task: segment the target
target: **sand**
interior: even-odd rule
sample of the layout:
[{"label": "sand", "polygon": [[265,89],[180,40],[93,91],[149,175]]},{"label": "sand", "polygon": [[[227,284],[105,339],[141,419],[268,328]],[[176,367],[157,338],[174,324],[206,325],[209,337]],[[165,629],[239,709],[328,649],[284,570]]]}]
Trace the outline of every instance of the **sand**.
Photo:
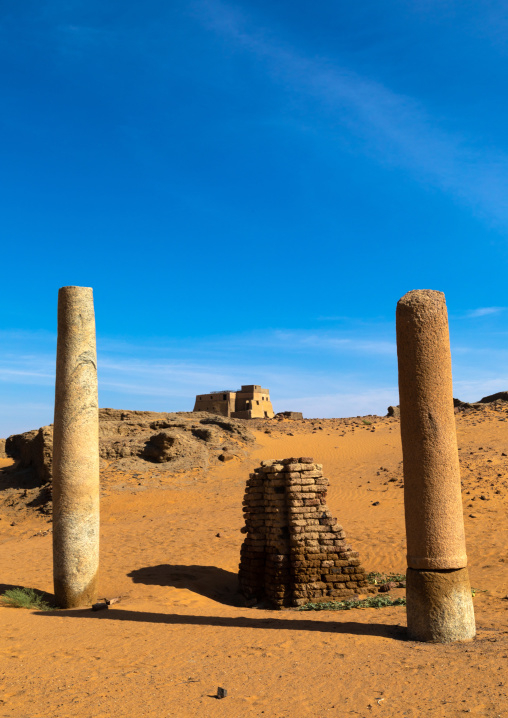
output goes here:
[{"label": "sand", "polygon": [[[163,485],[154,471],[134,477],[106,469],[102,473],[102,534],[100,594],[107,597],[122,595],[122,601],[105,611],[76,610],[41,612],[0,607],[0,717],[32,718],[173,716],[294,718],[336,716],[487,716],[508,718],[508,456],[507,410],[490,409],[457,416],[467,543],[478,635],[473,642],[449,645],[418,644],[405,638],[405,607],[328,612],[271,611],[244,607],[235,589],[243,522],[241,506],[247,475],[262,459],[307,455],[322,463],[331,483],[327,504],[342,525],[367,571],[406,572],[400,434],[397,420],[370,417],[364,420],[269,423],[271,434],[256,430],[257,445],[246,459],[237,458],[206,473],[191,471]],[[51,524],[46,517],[10,504],[0,505],[0,591],[18,584],[52,592]],[[226,688],[229,695],[221,701],[214,697],[219,686]],[[394,589],[392,596],[404,595],[403,589]]]}]

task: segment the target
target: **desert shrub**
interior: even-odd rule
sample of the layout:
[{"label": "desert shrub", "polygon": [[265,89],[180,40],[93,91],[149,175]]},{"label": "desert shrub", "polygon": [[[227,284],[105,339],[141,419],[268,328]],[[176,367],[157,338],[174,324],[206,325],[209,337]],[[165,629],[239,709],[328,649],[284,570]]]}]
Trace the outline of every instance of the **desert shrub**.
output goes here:
[{"label": "desert shrub", "polygon": [[335,601],[319,603],[309,603],[299,607],[297,610],[305,611],[338,610],[344,610],[387,607],[388,606],[399,606],[406,605],[406,599],[403,597],[394,599],[388,595],[369,597],[365,599],[353,599],[342,601]]},{"label": "desert shrub", "polygon": [[366,580],[370,583],[376,585],[386,583],[391,581],[396,582],[403,582],[407,579],[405,574],[391,574],[375,572],[371,572],[366,576]]},{"label": "desert shrub", "polygon": [[52,606],[44,600],[44,594],[31,588],[18,587],[7,590],[0,598],[2,605],[6,607],[23,608],[41,610],[52,610]]}]

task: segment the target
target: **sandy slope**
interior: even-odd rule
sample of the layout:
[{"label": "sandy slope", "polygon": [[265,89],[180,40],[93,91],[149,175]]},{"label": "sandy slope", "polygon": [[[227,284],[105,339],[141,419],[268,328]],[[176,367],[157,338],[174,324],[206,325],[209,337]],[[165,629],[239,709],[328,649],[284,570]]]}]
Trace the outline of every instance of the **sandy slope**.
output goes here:
[{"label": "sandy slope", "polygon": [[[241,503],[247,474],[261,459],[308,455],[321,462],[331,483],[328,501],[368,571],[404,571],[403,499],[399,429],[395,420],[377,419],[370,424],[329,421],[302,424],[291,437],[275,426],[271,434],[257,433],[258,445],[245,461],[236,460],[214,469],[204,476],[194,471],[160,488],[150,474],[135,477],[103,472],[101,592],[106,596],[123,594],[123,602],[106,612],[84,610],[43,613],[0,608],[0,716],[36,717],[167,716],[300,718],[330,716],[457,716],[469,712],[476,715],[508,718],[508,599],[508,531],[507,527],[508,457],[507,413],[490,411],[457,418],[464,487],[464,501],[472,586],[480,589],[475,599],[479,637],[473,643],[439,646],[412,643],[405,639],[405,611],[404,607],[336,612],[271,611],[243,608],[236,594],[236,573],[242,536]],[[4,586],[23,585],[51,591],[51,537],[47,520],[5,507],[0,524],[0,580]],[[219,685],[228,689],[229,697],[220,701],[212,697]]]}]

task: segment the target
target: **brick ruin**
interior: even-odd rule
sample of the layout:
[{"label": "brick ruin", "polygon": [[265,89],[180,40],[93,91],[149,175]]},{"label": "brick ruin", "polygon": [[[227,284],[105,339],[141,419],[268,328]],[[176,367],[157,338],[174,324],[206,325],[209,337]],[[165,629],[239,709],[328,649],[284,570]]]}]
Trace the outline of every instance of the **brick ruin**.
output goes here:
[{"label": "brick ruin", "polygon": [[321,464],[314,463],[312,458],[304,457],[298,459],[290,458],[279,461],[264,461],[248,478],[243,505],[246,526],[243,530],[247,535],[242,546],[239,570],[239,585],[241,593],[249,600],[266,601],[276,608],[304,605],[309,602],[321,602],[352,597],[368,586],[358,555],[347,543],[344,530],[331,515],[326,505],[326,497],[329,480],[323,477]]}]

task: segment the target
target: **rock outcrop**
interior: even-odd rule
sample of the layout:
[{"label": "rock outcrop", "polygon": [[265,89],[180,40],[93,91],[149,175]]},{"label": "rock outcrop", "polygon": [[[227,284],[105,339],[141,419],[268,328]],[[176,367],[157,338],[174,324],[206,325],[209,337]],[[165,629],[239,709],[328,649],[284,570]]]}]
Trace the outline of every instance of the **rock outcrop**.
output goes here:
[{"label": "rock outcrop", "polygon": [[[254,442],[254,435],[247,429],[242,421],[211,415],[207,413],[164,413],[99,409],[99,439],[101,459],[123,471],[146,471],[150,464],[156,464],[159,471],[174,473],[198,468],[205,469],[225,453],[229,456],[243,456],[247,445]],[[6,454],[17,462],[13,470],[21,471],[31,469],[37,482],[41,486],[51,483],[52,477],[53,437],[53,426],[49,425],[39,429],[8,437],[5,443]]]}]

